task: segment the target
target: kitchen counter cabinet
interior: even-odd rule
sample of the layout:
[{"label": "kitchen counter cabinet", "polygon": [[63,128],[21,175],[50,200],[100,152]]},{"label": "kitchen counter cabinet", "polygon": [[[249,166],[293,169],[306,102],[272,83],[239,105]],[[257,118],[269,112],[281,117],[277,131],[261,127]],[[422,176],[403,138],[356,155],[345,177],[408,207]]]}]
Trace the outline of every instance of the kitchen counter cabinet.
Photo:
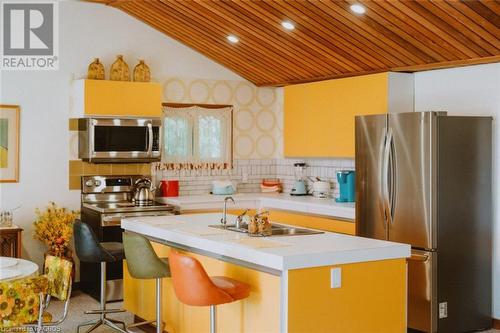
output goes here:
[{"label": "kitchen counter cabinet", "polygon": [[[243,245],[237,241],[249,237],[244,234],[229,232],[202,236],[185,231],[189,227],[204,227],[218,222],[219,214],[196,214],[163,217],[131,218],[122,221],[122,226],[126,231],[140,233],[151,239],[159,256],[167,257],[171,247],[198,258],[210,276],[224,275],[249,283],[251,287],[250,297],[239,302],[218,306],[218,332],[231,332],[295,332],[299,333],[334,332],[344,333],[371,332],[404,332],[406,328],[406,259],[411,251],[407,245],[331,233],[317,235],[264,238],[276,242],[284,242],[287,246],[264,248]],[[163,317],[168,333],[207,332],[209,325],[209,308],[183,305],[177,299],[172,287],[171,279],[165,278],[163,284]],[[154,319],[154,281],[133,280],[124,268],[124,307],[139,317],[146,319]],[[331,272],[333,268],[341,270],[340,288],[331,288]],[[235,215],[228,215],[228,221],[234,221]]]},{"label": "kitchen counter cabinet", "polygon": [[413,75],[404,73],[386,73],[376,74],[285,86],[284,91],[284,152],[286,157],[354,157],[354,120],[356,115],[382,114],[389,112],[413,112]]}]

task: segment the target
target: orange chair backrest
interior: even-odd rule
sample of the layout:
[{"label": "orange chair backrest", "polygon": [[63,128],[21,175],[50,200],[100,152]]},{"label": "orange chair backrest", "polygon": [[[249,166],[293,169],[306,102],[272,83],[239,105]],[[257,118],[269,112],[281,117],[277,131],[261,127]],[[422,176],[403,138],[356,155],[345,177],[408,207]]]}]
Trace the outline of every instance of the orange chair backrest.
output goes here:
[{"label": "orange chair backrest", "polygon": [[182,303],[194,306],[205,306],[214,305],[232,302],[233,298],[227,293],[217,287],[209,277],[201,264],[197,259],[180,253],[172,249],[169,254],[169,261],[174,289],[177,296]]}]

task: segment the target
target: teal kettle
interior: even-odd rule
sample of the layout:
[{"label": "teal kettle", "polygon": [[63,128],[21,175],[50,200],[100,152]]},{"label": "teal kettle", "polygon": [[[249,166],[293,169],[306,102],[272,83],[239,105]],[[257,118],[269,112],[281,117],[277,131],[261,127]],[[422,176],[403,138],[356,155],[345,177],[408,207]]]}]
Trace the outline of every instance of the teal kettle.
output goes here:
[{"label": "teal kettle", "polygon": [[337,180],[339,184],[339,191],[340,195],[334,200],[337,202],[355,202],[355,171],[351,170],[343,170],[336,172]]}]

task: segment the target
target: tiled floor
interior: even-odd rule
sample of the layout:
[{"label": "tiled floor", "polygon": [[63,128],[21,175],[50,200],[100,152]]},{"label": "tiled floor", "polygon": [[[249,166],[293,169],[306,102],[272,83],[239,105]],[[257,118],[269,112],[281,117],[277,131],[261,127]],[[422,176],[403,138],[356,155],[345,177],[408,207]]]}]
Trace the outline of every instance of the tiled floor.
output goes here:
[{"label": "tiled floor", "polygon": [[[99,305],[98,302],[86,294],[76,291],[71,299],[69,309],[69,315],[65,322],[60,326],[60,330],[55,332],[76,332],[76,328],[79,323],[93,319],[98,316],[92,315],[85,315],[84,311],[91,309],[97,309]],[[50,306],[49,311],[53,314],[54,318],[57,318],[58,314],[62,312],[62,306],[61,302],[55,301]],[[129,313],[121,313],[121,314],[109,316],[127,323],[132,323],[133,319],[133,315]],[[102,327],[92,332],[100,333],[109,332],[114,332],[114,331],[105,327]],[[108,306],[111,308],[117,308],[121,306],[121,303],[113,303]],[[500,333],[500,330],[489,330],[482,332],[486,333]],[[136,329],[133,331],[138,333],[143,331]]]},{"label": "tiled floor", "polygon": [[[65,333],[76,332],[77,325],[83,322],[97,319],[97,315],[85,315],[84,312],[91,309],[98,309],[99,303],[91,297],[79,291],[75,291],[71,297],[67,319],[64,322],[55,332],[59,332]],[[53,301],[49,307],[49,311],[53,316],[55,320],[63,310],[62,302],[57,301]],[[118,314],[110,315],[111,318],[123,321],[128,324],[133,323],[133,315],[129,313],[122,313]],[[100,333],[109,332],[116,332],[106,327],[101,327],[92,332]],[[112,303],[107,306],[110,308],[120,308],[122,304],[121,303]],[[132,332],[143,332],[143,331],[136,329]],[[81,332],[85,332],[85,327],[79,331]],[[49,332],[54,332],[53,330]]]}]

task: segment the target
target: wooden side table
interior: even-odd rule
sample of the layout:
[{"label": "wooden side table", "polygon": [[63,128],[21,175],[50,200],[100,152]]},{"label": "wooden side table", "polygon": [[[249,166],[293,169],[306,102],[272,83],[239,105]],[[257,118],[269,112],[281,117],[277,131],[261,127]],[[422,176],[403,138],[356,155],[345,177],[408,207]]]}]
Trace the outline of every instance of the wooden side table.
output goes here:
[{"label": "wooden side table", "polygon": [[21,258],[22,246],[22,233],[23,229],[15,225],[11,227],[0,227],[0,256],[13,257],[17,258]]}]

